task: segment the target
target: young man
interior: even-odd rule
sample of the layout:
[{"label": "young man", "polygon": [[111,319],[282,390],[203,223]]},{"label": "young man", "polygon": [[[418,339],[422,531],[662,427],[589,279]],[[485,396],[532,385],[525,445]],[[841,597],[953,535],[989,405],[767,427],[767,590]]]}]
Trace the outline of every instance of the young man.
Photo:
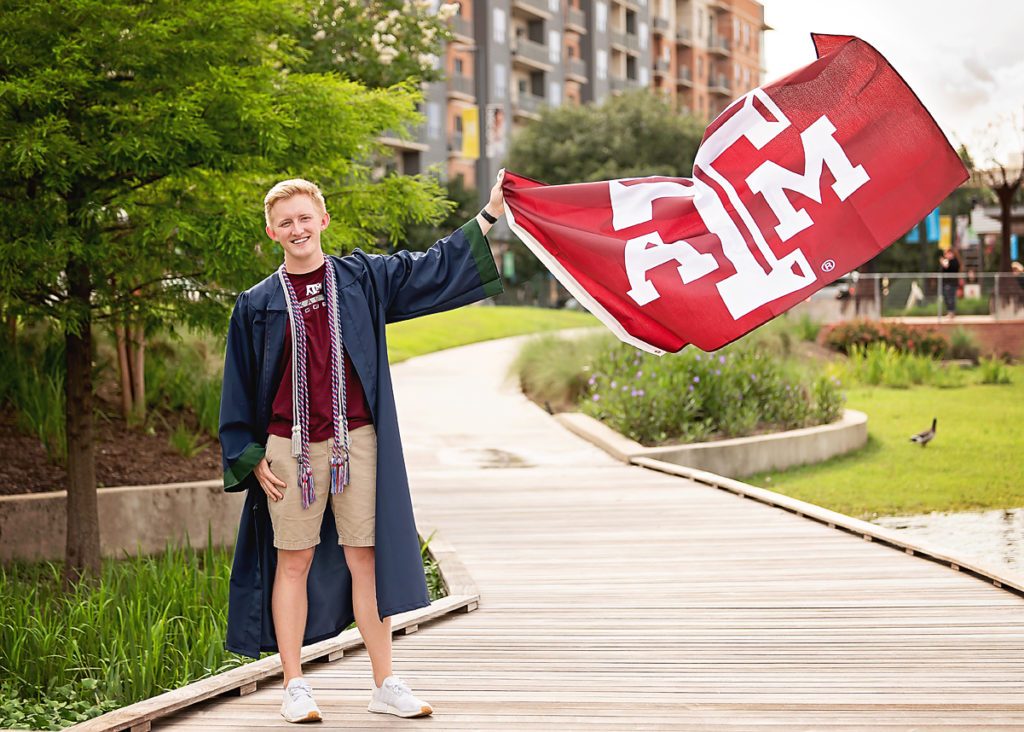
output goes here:
[{"label": "young man", "polygon": [[370,255],[358,250],[346,257],[324,256],[320,239],[330,222],[323,196],[314,184],[297,178],[276,184],[265,197],[266,233],[284,249],[284,261],[279,271],[239,295],[229,324],[219,427],[227,491],[247,490],[236,546],[230,585],[227,649],[256,658],[261,651],[280,651],[285,690],[281,713],[290,722],[318,721],[323,717],[301,672],[300,647],[337,635],[355,619],[371,660],[375,685],[368,710],[408,717],[430,714],[433,708],[415,696],[392,672],[390,616],[429,604],[400,441],[385,342],[385,323],[458,307],[501,292],[502,287],[484,234],[504,209],[499,178],[484,209],[474,219],[424,253],[400,252],[392,256]]}]

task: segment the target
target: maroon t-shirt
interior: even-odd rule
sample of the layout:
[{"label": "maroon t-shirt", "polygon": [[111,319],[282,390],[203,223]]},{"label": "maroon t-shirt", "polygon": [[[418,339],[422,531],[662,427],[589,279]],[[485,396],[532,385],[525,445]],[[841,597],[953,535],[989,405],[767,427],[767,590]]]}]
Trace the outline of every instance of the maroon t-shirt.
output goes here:
[{"label": "maroon t-shirt", "polygon": [[[327,305],[322,291],[327,262],[315,271],[302,274],[286,274],[299,302],[293,306],[297,312],[301,310],[305,324],[309,405],[309,442],[322,442],[333,436],[333,421],[331,391],[331,338]],[[283,357],[283,375],[272,404],[272,414],[267,433],[290,439],[293,420],[292,389],[292,346],[290,326],[287,330]],[[371,413],[360,382],[346,351],[344,358],[346,409],[349,430],[372,423]]]}]

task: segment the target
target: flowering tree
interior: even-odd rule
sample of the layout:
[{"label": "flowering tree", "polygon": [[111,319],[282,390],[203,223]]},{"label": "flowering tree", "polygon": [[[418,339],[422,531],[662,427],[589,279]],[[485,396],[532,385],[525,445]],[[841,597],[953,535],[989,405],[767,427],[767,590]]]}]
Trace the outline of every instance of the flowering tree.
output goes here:
[{"label": "flowering tree", "polygon": [[456,3],[442,4],[437,11],[435,0],[318,0],[312,7],[312,23],[307,34],[303,34],[302,45],[310,51],[309,67],[318,71],[334,70],[372,87],[386,87],[407,80],[436,81],[443,75],[437,63],[445,42],[452,36],[445,22],[459,9]]}]

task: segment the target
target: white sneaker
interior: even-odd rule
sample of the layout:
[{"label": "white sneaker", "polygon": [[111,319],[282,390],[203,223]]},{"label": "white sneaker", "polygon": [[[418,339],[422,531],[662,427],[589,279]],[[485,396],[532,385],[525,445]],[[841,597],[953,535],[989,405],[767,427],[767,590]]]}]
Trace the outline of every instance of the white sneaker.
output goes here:
[{"label": "white sneaker", "polygon": [[414,696],[411,691],[398,677],[393,675],[386,678],[380,688],[375,687],[368,709],[370,712],[387,713],[406,718],[423,716],[432,714],[432,709],[430,705]]},{"label": "white sneaker", "polygon": [[313,698],[311,686],[301,677],[291,679],[285,689],[284,698],[281,708],[281,714],[286,721],[294,723],[322,721],[322,715]]}]

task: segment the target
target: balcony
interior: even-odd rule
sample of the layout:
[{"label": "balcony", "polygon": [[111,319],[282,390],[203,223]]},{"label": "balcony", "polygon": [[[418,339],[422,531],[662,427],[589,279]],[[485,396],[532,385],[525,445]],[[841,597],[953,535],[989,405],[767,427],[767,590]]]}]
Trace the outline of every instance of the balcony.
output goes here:
[{"label": "balcony", "polygon": [[511,6],[515,10],[520,10],[530,15],[541,18],[548,21],[551,17],[547,0],[512,0]]},{"label": "balcony", "polygon": [[586,16],[584,11],[573,7],[568,7],[566,11],[565,24],[566,30],[570,30],[582,34],[586,33]]},{"label": "balcony", "polygon": [[612,75],[610,78],[610,87],[613,92],[618,92],[640,88],[639,80],[631,79]]},{"label": "balcony", "polygon": [[710,40],[709,47],[709,51],[723,55],[729,55],[730,51],[730,42],[725,38],[721,36],[715,36]]},{"label": "balcony", "polygon": [[669,60],[662,58],[654,59],[653,66],[654,75],[665,76],[668,74],[670,68],[670,64]]},{"label": "balcony", "polygon": [[621,50],[625,51],[627,48],[627,35],[624,31],[613,29],[609,33],[611,45]]},{"label": "balcony", "polygon": [[587,83],[587,69],[584,61],[577,58],[568,58],[566,61],[566,77],[571,80],[581,83]]},{"label": "balcony", "polygon": [[670,25],[670,23],[668,19],[659,15],[653,15],[651,19],[651,24],[653,32],[662,36],[667,35]]},{"label": "balcony", "polygon": [[690,28],[677,28],[676,35],[676,43],[687,46],[692,46],[692,34]]},{"label": "balcony", "polygon": [[731,96],[732,94],[730,83],[726,75],[722,74],[712,75],[709,79],[709,89],[712,93],[727,96]]},{"label": "balcony", "polygon": [[451,18],[451,24],[452,30],[457,40],[466,43],[474,43],[474,30],[472,20],[466,18],[460,15],[456,15]]},{"label": "balcony", "polygon": [[516,106],[515,111],[516,114],[533,119],[539,118],[539,113],[542,107],[546,105],[546,99],[529,93],[520,92],[515,102]]},{"label": "balcony", "polygon": [[518,62],[528,67],[548,72],[552,71],[554,67],[550,64],[549,55],[549,50],[547,46],[523,36],[516,39],[512,49],[512,58],[514,63]]},{"label": "balcony", "polygon": [[475,81],[473,78],[464,76],[460,74],[451,74],[448,78],[448,84],[447,89],[449,96],[475,98]]},{"label": "balcony", "polygon": [[692,72],[690,67],[681,65],[677,68],[676,81],[677,85],[689,87],[693,87]]}]

